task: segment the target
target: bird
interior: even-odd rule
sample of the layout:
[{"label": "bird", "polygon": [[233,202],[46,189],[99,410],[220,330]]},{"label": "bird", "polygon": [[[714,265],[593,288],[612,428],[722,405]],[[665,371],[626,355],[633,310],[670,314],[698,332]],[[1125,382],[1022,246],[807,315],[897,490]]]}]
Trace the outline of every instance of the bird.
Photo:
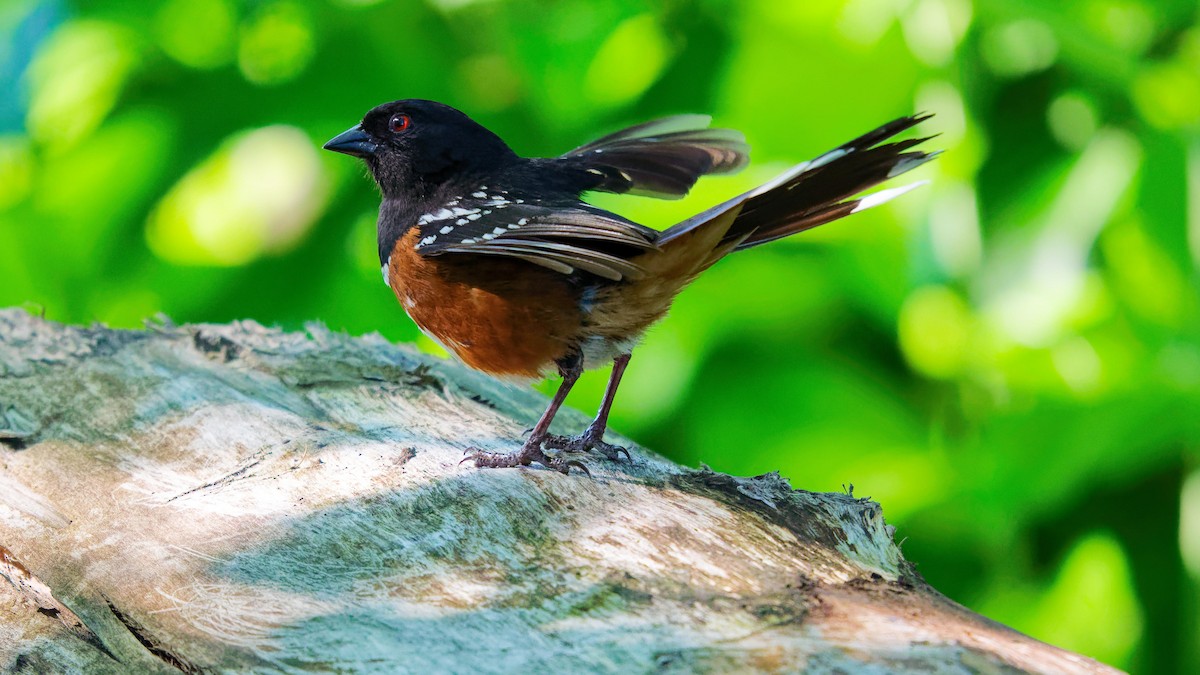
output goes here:
[{"label": "bird", "polygon": [[[648,328],[664,317],[679,291],[725,256],[783,238],[882,204],[916,187],[922,182],[865,193],[879,184],[922,165],[939,154],[914,148],[933,137],[888,140],[930,118],[930,114],[903,116],[790,169],[773,180],[660,231],[587,203],[587,193],[602,192],[675,199],[684,197],[702,175],[734,173],[749,164],[749,147],[740,131],[711,127],[706,115],[675,115],[628,127],[552,158],[522,157],[494,133],[454,107],[430,100],[406,99],[375,106],[356,125],[325,143],[324,149],[362,158],[382,195],[376,230],[382,278],[419,329],[468,366],[503,379],[532,381],[557,373],[562,383],[518,450],[506,453],[467,448],[465,460],[480,468],[527,467],[534,463],[567,474],[573,467],[591,475],[585,464],[566,455],[594,451],[613,461],[630,452],[604,440],[612,404],[631,355]],[[577,437],[550,434],[551,423],[582,371],[610,364],[613,368],[596,417]]]}]

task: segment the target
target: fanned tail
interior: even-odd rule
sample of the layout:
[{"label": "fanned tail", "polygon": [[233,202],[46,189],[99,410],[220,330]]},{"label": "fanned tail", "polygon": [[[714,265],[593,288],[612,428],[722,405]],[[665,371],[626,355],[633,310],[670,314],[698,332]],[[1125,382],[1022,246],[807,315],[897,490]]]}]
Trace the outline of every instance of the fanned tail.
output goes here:
[{"label": "fanned tail", "polygon": [[[730,251],[745,249],[798,233],[888,201],[916,187],[918,183],[857,197],[870,188],[913,169],[936,157],[940,153],[911,150],[917,145],[932,137],[909,139],[879,145],[883,141],[928,119],[932,115],[922,114],[897,119],[807,162],[798,165],[773,181],[665,230],[656,242],[666,248],[670,243],[711,224],[727,228],[715,249],[716,256],[700,265],[702,269]],[[728,217],[730,211],[737,211],[731,222]]]},{"label": "fanned tail", "polygon": [[657,247],[640,252],[631,262],[644,272],[638,278],[607,287],[603,301],[597,301],[590,319],[597,337],[616,340],[639,334],[666,314],[676,294],[709,266],[732,251],[751,247],[811,228],[882,203],[912,189],[915,185],[887,189],[860,197],[856,196],[880,183],[923,164],[937,155],[911,149],[926,139],[905,140],[879,145],[885,140],[929,118],[928,114],[901,118],[796,167],[771,182],[710,209],[661,233],[654,241]]}]

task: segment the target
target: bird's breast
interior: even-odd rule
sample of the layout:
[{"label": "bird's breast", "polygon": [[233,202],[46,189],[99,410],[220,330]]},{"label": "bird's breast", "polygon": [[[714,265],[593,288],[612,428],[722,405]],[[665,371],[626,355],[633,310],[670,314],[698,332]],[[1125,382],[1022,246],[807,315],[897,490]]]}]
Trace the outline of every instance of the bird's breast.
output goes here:
[{"label": "bird's breast", "polygon": [[497,376],[537,378],[544,375],[574,348],[582,322],[578,294],[561,274],[521,261],[462,254],[423,257],[414,249],[420,232],[414,228],[398,239],[385,268],[386,279],[402,306],[421,330],[469,366]]}]

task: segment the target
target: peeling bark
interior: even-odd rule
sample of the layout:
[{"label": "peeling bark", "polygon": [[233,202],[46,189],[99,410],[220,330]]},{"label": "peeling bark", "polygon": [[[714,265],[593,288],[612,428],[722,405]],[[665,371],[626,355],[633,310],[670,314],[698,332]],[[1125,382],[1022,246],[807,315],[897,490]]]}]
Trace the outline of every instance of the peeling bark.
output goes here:
[{"label": "peeling bark", "polygon": [[[371,336],[352,338],[311,325],[305,333],[287,333],[247,323],[177,327],[160,323],[142,331],[65,327],[12,310],[0,312],[0,547],[0,670],[19,672],[575,671],[948,672],[1112,672],[1090,659],[1046,645],[965,610],[927,586],[898,550],[878,504],[848,495],[795,491],[775,473],[746,479],[678,466],[637,448],[630,463],[587,458],[594,478],[533,469],[480,471],[456,464],[467,446],[509,452],[543,404],[542,398]],[[581,429],[587,419],[564,410],[562,429]]]}]

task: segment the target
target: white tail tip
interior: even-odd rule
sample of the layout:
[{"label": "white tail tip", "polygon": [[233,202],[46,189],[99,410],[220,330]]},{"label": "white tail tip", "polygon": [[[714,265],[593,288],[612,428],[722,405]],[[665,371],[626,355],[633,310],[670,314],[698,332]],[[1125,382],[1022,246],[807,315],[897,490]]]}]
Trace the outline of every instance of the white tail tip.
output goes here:
[{"label": "white tail tip", "polygon": [[923,185],[929,183],[928,179],[899,187],[882,190],[868,195],[860,199],[851,212],[855,213],[880,205]]}]

